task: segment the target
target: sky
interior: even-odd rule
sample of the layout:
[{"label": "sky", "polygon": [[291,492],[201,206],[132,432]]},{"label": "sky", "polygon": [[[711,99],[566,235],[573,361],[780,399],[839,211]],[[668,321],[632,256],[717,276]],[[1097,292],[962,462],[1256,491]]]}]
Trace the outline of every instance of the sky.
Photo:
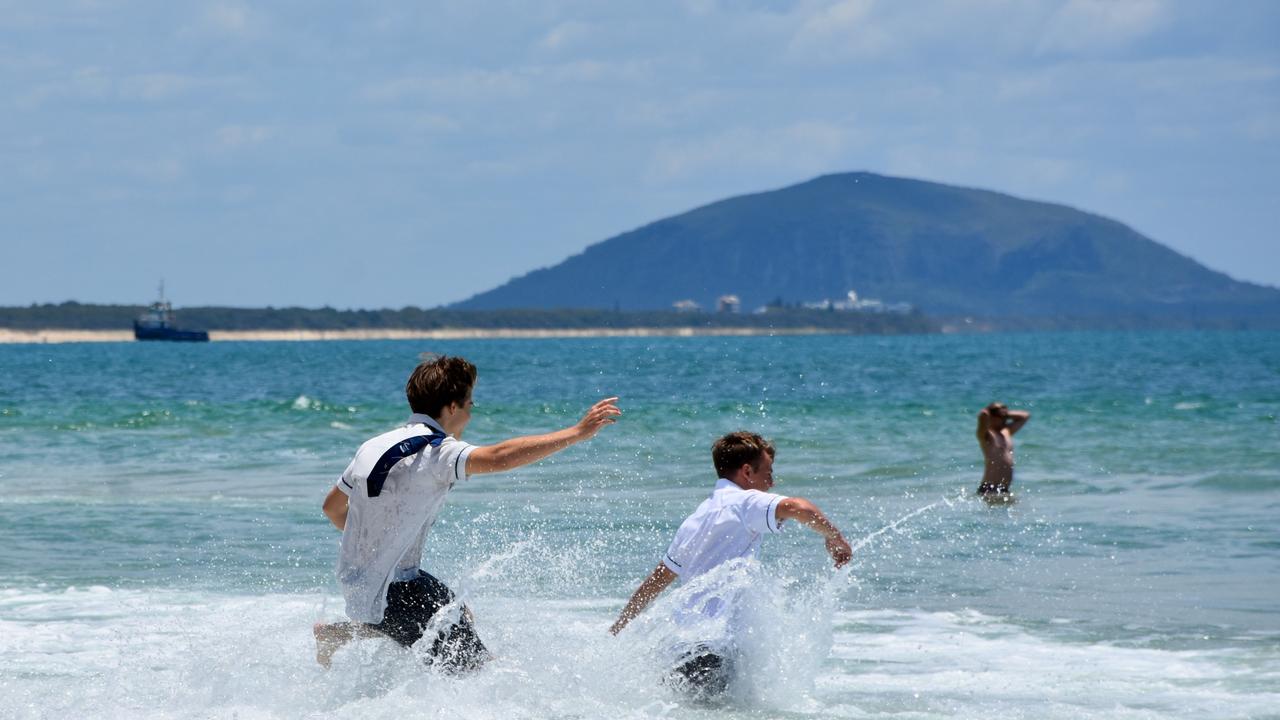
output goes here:
[{"label": "sky", "polygon": [[1280,3],[1269,0],[918,0],[413,2],[399,0],[240,2],[0,0],[0,305],[63,302],[142,304],[153,300],[161,279],[175,305],[369,308],[442,305],[467,298],[625,231],[726,197],[788,186],[822,174],[859,170],[988,189],[1103,214],[1235,279],[1280,287]]}]

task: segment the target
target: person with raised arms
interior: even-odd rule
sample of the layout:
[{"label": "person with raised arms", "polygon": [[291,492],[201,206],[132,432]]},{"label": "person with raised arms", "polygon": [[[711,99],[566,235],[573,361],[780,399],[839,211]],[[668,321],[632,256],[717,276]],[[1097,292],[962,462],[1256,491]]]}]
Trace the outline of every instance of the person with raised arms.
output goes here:
[{"label": "person with raised arms", "polygon": [[[475,446],[460,439],[471,418],[477,367],[460,357],[429,356],[410,374],[405,393],[413,415],[401,426],[364,442],[323,502],[324,515],[343,533],[337,570],[350,623],[316,624],[317,660],[327,668],[335,651],[354,636],[383,635],[408,648],[421,639],[429,624],[438,629],[427,654],[430,663],[450,672],[476,669],[491,657],[475,630],[469,611],[456,605],[454,595],[443,583],[419,567],[425,540],[452,487],[474,475],[504,471],[530,464],[592,437],[622,413],[614,396],[599,401],[575,424],[555,432],[512,438],[493,445]],[[446,608],[452,615],[432,620]]]},{"label": "person with raised arms", "polygon": [[982,480],[977,492],[989,502],[1009,502],[1013,497],[1010,491],[1014,468],[1014,446],[1013,437],[1029,420],[1030,412],[1022,410],[1010,410],[1003,403],[993,402],[978,413],[976,435],[984,457],[984,471]]},{"label": "person with raised arms", "polygon": [[[634,592],[609,631],[616,635],[639,615],[678,577],[686,584],[732,560],[757,557],[764,536],[782,532],[782,522],[792,519],[824,537],[826,549],[838,569],[851,560],[852,550],[838,528],[808,499],[772,494],[775,446],[758,434],[741,431],[722,436],[712,447],[713,464],[719,478],[710,496],[682,523],[661,562]],[[712,697],[726,691],[733,676],[735,650],[731,640],[719,639],[686,647],[668,679],[702,697]],[[711,596],[698,597],[688,604],[695,621],[718,618],[731,611],[732,597],[716,596],[713,590]]]}]

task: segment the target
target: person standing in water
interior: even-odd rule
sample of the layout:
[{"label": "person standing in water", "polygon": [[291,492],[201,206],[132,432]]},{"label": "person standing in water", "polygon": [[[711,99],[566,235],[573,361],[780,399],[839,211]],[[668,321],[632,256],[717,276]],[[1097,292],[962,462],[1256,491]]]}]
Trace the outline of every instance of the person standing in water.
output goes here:
[{"label": "person standing in water", "polygon": [[[428,653],[430,663],[449,671],[474,670],[490,657],[476,633],[468,609],[458,606],[450,589],[420,568],[423,544],[452,487],[476,474],[506,471],[530,464],[592,437],[621,414],[614,396],[595,403],[575,425],[550,433],[517,437],[489,446],[474,446],[459,439],[472,418],[472,392],[478,374],[475,366],[460,357],[430,356],[417,366],[406,383],[406,397],[413,413],[403,425],[364,442],[323,502],[324,515],[343,533],[337,571],[351,623],[316,624],[317,660],[327,667],[334,652],[354,636],[383,635],[408,648],[420,639],[430,624],[438,628]],[[448,607],[452,614],[432,619]]]},{"label": "person standing in water", "polygon": [[[732,560],[757,557],[764,536],[781,532],[784,520],[793,520],[824,537],[826,549],[838,569],[850,561],[853,552],[838,528],[809,500],[769,493],[774,484],[772,468],[776,452],[773,444],[753,432],[733,432],[715,441],[712,450],[713,463],[719,479],[708,498],[682,523],[661,562],[638,587],[609,631],[616,635],[678,577],[686,584]],[[705,698],[725,692],[733,673],[735,649],[732,638],[719,638],[685,648],[668,680]],[[694,600],[683,619],[692,624],[734,613],[732,593],[710,592]]]},{"label": "person standing in water", "polygon": [[978,494],[989,500],[1007,500],[1011,498],[1010,487],[1013,479],[1014,463],[1014,446],[1013,437],[1029,419],[1030,412],[1022,410],[1009,410],[1003,403],[993,402],[978,413],[978,419],[976,435],[984,456],[984,472],[982,481],[978,489]]}]

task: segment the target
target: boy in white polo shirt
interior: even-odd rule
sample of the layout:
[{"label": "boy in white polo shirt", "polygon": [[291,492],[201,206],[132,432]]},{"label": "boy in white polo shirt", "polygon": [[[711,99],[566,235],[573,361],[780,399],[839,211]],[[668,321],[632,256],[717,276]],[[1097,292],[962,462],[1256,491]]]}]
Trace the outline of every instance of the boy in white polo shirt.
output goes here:
[{"label": "boy in white polo shirt", "polygon": [[[851,548],[840,532],[814,504],[802,498],[792,498],[768,492],[773,485],[772,467],[776,451],[771,443],[755,433],[735,432],[718,439],[712,449],[713,462],[719,478],[711,495],[680,526],[662,561],[639,586],[609,631],[616,635],[678,577],[687,583],[731,560],[757,557],[763,536],[780,532],[783,520],[795,520],[823,536],[827,551],[838,569],[851,560]],[[725,691],[732,673],[732,653],[722,647],[700,646],[684,656],[673,675],[700,695],[714,695]],[[723,614],[730,599],[710,596],[691,604],[697,612],[712,618]]]},{"label": "boy in white polo shirt", "polygon": [[[513,469],[536,461],[591,437],[621,414],[613,397],[597,402],[576,425],[552,433],[515,438],[490,446],[473,446],[459,439],[471,419],[472,391],[478,374],[474,365],[459,357],[434,356],[419,364],[406,383],[406,395],[413,413],[404,425],[364,442],[323,503],[324,513],[343,534],[337,570],[351,622],[316,626],[317,660],[327,667],[335,650],[356,635],[382,634],[409,648],[421,638],[429,623],[438,627],[429,655],[431,662],[449,671],[477,669],[490,656],[472,626],[468,610],[454,606],[454,595],[444,584],[419,568],[423,543],[453,485],[474,475]],[[435,615],[447,606],[454,612],[432,622]]]}]

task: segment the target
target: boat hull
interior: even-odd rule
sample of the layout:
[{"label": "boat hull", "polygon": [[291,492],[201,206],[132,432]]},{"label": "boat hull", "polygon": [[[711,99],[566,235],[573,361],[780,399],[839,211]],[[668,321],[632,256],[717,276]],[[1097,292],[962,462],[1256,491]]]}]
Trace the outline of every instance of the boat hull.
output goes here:
[{"label": "boat hull", "polygon": [[207,331],[189,330],[183,330],[165,327],[159,328],[151,328],[143,327],[135,323],[134,327],[135,339],[141,341],[205,342],[209,342],[209,337]]}]

